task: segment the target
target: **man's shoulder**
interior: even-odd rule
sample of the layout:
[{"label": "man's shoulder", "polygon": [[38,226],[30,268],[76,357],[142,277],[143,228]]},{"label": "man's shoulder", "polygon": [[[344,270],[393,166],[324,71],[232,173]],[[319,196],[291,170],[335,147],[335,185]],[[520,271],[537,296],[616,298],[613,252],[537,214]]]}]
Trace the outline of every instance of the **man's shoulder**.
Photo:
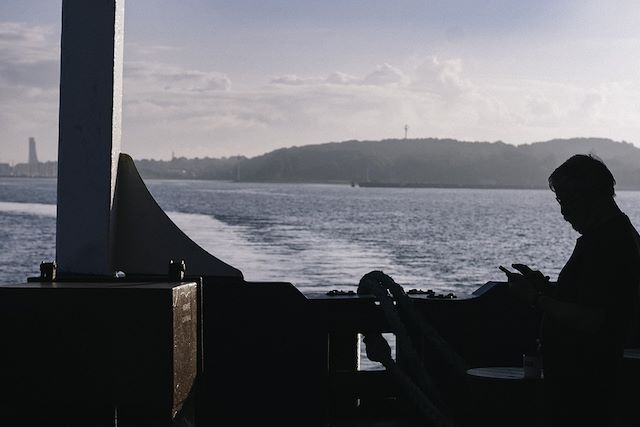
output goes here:
[{"label": "man's shoulder", "polygon": [[610,268],[624,268],[629,270],[628,273],[632,273],[636,270],[640,275],[640,236],[635,228],[625,214],[621,215],[609,222],[595,233],[583,242],[586,252],[589,254],[584,261],[596,270],[603,266]]},{"label": "man's shoulder", "polygon": [[[635,248],[636,250],[640,250],[640,236],[635,228],[626,214],[621,213],[610,220],[599,229],[597,233],[594,233],[591,243],[597,245],[608,244],[618,248],[631,249]],[[615,249],[611,247],[608,249]]]},{"label": "man's shoulder", "polygon": [[627,251],[630,255],[634,255],[640,258],[640,235],[626,214],[622,214],[622,218],[618,223],[612,236],[617,240],[620,245],[620,249]]}]

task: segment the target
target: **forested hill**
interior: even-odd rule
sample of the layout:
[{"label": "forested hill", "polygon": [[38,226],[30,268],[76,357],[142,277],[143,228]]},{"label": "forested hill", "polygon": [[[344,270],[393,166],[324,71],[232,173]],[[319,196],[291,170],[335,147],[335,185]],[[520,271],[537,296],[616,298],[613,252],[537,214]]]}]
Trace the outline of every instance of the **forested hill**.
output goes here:
[{"label": "forested hill", "polygon": [[640,189],[640,149],[628,143],[598,138],[574,138],[533,143],[515,146],[499,142],[465,142],[449,139],[423,139],[364,141],[348,141],[279,149],[253,158],[238,157],[219,159],[175,159],[171,161],[138,161],[138,167],[144,177],[159,178],[225,179],[242,181],[275,182],[370,182],[397,185],[419,185],[453,187],[546,188],[548,175],[561,163],[575,153],[595,154],[604,160],[611,169],[618,182],[618,188]]}]

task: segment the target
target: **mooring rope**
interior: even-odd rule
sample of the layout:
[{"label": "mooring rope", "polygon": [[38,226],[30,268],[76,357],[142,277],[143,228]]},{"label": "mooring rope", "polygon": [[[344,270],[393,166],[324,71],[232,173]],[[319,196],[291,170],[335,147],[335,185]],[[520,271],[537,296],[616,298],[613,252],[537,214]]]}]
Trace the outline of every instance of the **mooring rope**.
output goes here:
[{"label": "mooring rope", "polygon": [[452,371],[459,375],[464,375],[467,369],[466,362],[451,347],[441,336],[437,331],[416,308],[411,298],[407,295],[402,286],[398,284],[389,276],[380,271],[374,271],[368,274],[373,274],[376,279],[391,292],[397,303],[400,313],[409,317],[410,322],[417,327],[430,346],[439,353],[438,355],[441,361],[449,365]]},{"label": "mooring rope", "polygon": [[456,354],[417,310],[401,286],[395,283],[392,278],[380,271],[372,271],[361,278],[358,288],[358,295],[366,294],[375,296],[396,338],[402,360],[413,377],[404,372],[391,357],[391,351],[387,342],[379,331],[364,331],[366,350],[369,359],[383,364],[385,368],[397,381],[404,393],[433,425],[449,426],[454,424],[442,410],[447,408],[434,381],[426,370],[413,344],[413,340],[400,316],[400,312],[407,317],[419,330],[431,346],[437,350],[439,358],[447,363],[456,374],[464,373],[466,369],[464,361]]},{"label": "mooring rope", "polygon": [[391,355],[391,351],[387,342],[380,332],[366,332],[364,335],[364,340],[367,356],[370,360],[381,363],[385,368],[393,377],[401,388],[404,394],[418,409],[425,418],[429,421],[430,425],[446,427],[453,425],[424,392],[421,388],[416,385],[411,378],[396,364]]}]

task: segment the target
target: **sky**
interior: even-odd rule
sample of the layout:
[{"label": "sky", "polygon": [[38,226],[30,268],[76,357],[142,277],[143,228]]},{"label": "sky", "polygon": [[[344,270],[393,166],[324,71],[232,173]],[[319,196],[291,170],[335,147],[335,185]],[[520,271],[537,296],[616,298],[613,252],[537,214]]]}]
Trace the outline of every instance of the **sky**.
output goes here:
[{"label": "sky", "polygon": [[[135,158],[210,157],[263,154],[276,148],[354,139],[403,138],[405,124],[410,138],[437,137],[476,141],[501,141],[516,144],[559,138],[598,136],[640,144],[640,1],[552,0],[225,0],[127,0],[125,7],[125,48],[122,150]],[[37,138],[39,160],[55,160],[57,153],[58,95],[61,0],[1,0],[0,5],[0,162],[26,162],[28,136]]]}]

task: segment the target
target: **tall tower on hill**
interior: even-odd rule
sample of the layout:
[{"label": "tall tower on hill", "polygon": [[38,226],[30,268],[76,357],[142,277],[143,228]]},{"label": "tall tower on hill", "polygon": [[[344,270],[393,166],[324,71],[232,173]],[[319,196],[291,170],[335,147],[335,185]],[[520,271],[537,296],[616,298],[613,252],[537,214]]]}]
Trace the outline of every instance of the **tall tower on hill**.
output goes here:
[{"label": "tall tower on hill", "polygon": [[35,138],[33,137],[29,137],[29,151],[28,164],[31,165],[35,165],[39,164],[36,151],[36,145]]}]

